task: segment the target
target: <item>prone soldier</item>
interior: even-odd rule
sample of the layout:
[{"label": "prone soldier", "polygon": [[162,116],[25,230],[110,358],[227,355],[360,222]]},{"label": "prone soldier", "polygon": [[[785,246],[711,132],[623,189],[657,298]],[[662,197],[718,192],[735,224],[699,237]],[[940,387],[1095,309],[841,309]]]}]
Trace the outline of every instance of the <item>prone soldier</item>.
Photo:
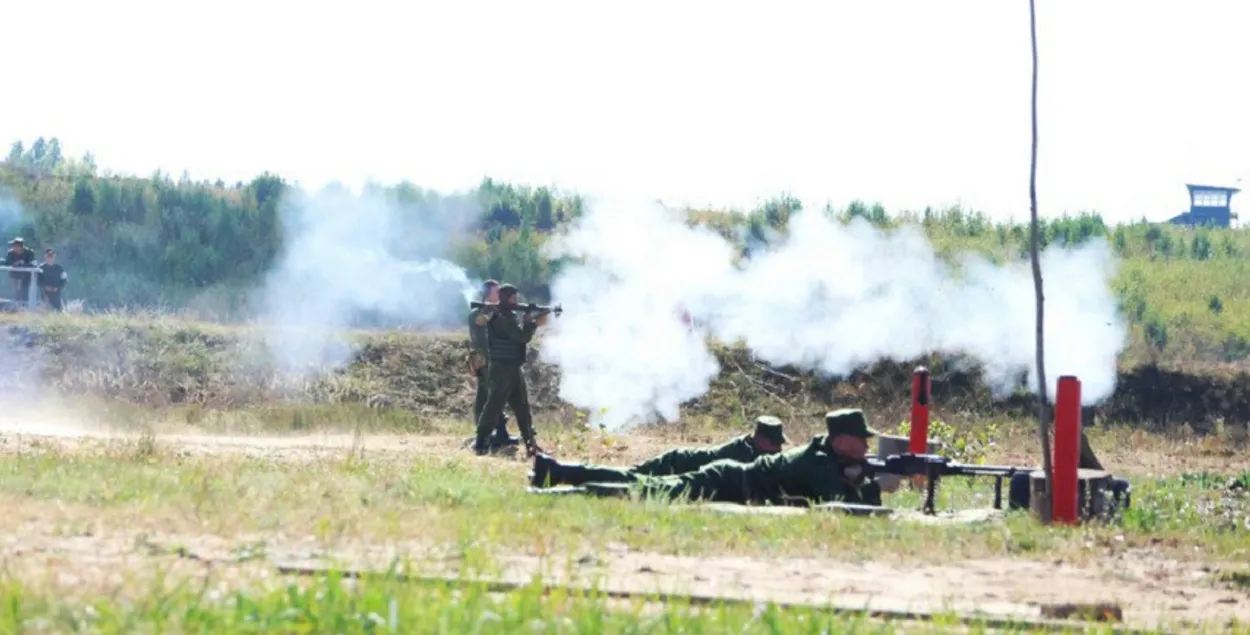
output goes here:
[{"label": "prone soldier", "polygon": [[735,437],[719,445],[702,448],[681,448],[668,451],[634,466],[622,468],[609,466],[562,463],[545,454],[539,454],[535,458],[531,481],[533,487],[544,487],[564,484],[579,485],[589,482],[604,482],[623,483],[632,482],[636,475],[660,476],[693,472],[714,461],[726,459],[742,463],[749,463],[762,456],[780,452],[789,441],[784,433],[782,421],[774,416],[765,415],[758,418],[753,432]]},{"label": "prone soldier", "polygon": [[486,330],[487,340],[487,398],[478,420],[474,451],[481,456],[492,451],[489,438],[506,404],[512,407],[529,457],[542,451],[536,443],[526,384],[522,369],[527,359],[528,345],[538,327],[546,323],[547,313],[536,316],[526,312],[521,320],[516,312],[518,291],[513,285],[505,284],[498,289],[499,304],[495,310],[482,313],[477,319]]},{"label": "prone soldier", "polygon": [[[487,367],[489,362],[486,326],[490,318],[488,311],[494,310],[489,307],[471,308],[468,319],[470,342],[470,351],[467,361],[469,373],[475,378],[476,388],[473,416],[475,427],[480,418],[488,397]],[[498,418],[494,435],[491,439],[491,445],[495,447],[512,446],[519,444],[519,439],[510,435],[507,429],[508,415],[501,411]],[[483,283],[483,303],[487,305],[498,305],[499,282],[492,279]]]},{"label": "prone soldier", "polygon": [[881,506],[881,493],[895,491],[902,479],[896,475],[883,474],[869,481],[863,465],[868,449],[868,439],[878,435],[877,431],[868,426],[864,413],[858,409],[841,409],[827,413],[825,418],[827,434],[816,436],[807,444],[780,453],[761,456],[749,464],[723,459],[708,464],[696,471],[664,476],[634,475],[633,480],[640,485],[644,495],[657,495],[665,498],[714,501],[742,504],[789,504],[800,501],[810,503],[837,502]]}]

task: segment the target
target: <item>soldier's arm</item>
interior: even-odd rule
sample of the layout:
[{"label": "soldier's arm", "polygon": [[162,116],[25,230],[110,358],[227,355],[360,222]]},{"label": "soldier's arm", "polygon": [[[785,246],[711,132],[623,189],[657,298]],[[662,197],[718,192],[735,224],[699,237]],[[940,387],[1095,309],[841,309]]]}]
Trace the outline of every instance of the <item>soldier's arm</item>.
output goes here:
[{"label": "soldier's arm", "polygon": [[485,333],[485,325],[489,318],[489,314],[481,310],[475,310],[470,312],[468,322],[471,348],[478,351],[485,351],[487,347]]},{"label": "soldier's arm", "polygon": [[494,329],[496,333],[513,340],[528,344],[538,327],[536,323],[527,320],[524,327],[520,326],[512,319],[508,318],[502,314],[499,314],[496,319],[492,319],[490,323],[490,328]]},{"label": "soldier's arm", "polygon": [[805,460],[803,469],[805,480],[820,502],[843,502],[876,505],[881,505],[881,488],[876,482],[866,482],[850,483],[838,464],[823,457],[818,458]]},{"label": "soldier's arm", "polygon": [[528,319],[523,320],[524,326],[519,329],[521,333],[521,341],[522,341],[528,344],[531,340],[538,328],[537,322]]},{"label": "soldier's arm", "polygon": [[880,484],[875,481],[871,481],[861,484],[856,490],[849,493],[856,494],[857,502],[865,505],[882,506],[882,492]]},{"label": "soldier's arm", "polygon": [[650,475],[664,475],[674,473],[674,462],[684,454],[684,450],[678,450],[670,450],[654,457],[634,466],[631,470],[637,474]]},{"label": "soldier's arm", "polygon": [[761,454],[754,445],[749,436],[743,436],[733,440],[718,447],[716,451],[718,458],[727,458],[742,462],[750,462],[758,458]]}]

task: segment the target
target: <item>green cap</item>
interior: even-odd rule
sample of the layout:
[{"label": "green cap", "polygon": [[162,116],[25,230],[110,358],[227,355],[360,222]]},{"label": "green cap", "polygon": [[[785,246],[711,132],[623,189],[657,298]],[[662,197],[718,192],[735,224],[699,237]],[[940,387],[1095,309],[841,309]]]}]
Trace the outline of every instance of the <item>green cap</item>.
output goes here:
[{"label": "green cap", "polygon": [[755,435],[766,439],[777,445],[784,445],[790,442],[783,431],[783,424],[781,420],[774,416],[765,415],[757,418],[755,430]]},{"label": "green cap", "polygon": [[863,411],[859,409],[839,409],[826,413],[825,420],[829,435],[834,436],[845,434],[865,438],[877,436],[879,432],[868,425]]}]

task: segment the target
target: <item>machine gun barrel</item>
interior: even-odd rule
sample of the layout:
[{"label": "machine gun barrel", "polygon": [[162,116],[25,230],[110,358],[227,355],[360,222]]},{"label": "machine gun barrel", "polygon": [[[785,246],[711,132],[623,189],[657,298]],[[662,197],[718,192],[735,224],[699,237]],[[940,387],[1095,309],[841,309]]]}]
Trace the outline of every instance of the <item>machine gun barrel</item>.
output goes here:
[{"label": "machine gun barrel", "polygon": [[[548,313],[552,313],[559,317],[562,313],[562,306],[558,304],[549,306],[532,303],[519,303],[510,309],[514,311],[527,314],[536,314],[540,315]],[[477,309],[479,308],[490,307],[498,308],[499,305],[494,305],[472,300],[470,303],[470,308]]]},{"label": "machine gun barrel", "polygon": [[945,476],[991,476],[995,478],[995,492],[994,507],[1001,510],[1002,498],[1002,481],[1018,474],[1031,472],[1036,468],[1009,466],[964,464],[941,455],[904,453],[888,456],[884,459],[868,458],[866,462],[869,473],[887,473],[906,477],[921,476],[926,477],[926,495],[924,509],[926,514],[934,513],[936,481]]}]

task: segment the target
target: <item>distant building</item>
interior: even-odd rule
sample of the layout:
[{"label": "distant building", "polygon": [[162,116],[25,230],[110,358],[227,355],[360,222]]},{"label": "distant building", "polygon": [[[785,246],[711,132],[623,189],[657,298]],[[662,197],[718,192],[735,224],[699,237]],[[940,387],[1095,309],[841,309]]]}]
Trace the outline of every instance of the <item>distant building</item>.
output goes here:
[{"label": "distant building", "polygon": [[1232,219],[1237,218],[1230,210],[1230,202],[1232,195],[1238,193],[1240,189],[1212,186],[1187,184],[1191,200],[1191,207],[1189,211],[1172,218],[1168,222],[1172,224],[1197,226],[1202,225],[1207,225],[1219,227],[1230,227]]}]

